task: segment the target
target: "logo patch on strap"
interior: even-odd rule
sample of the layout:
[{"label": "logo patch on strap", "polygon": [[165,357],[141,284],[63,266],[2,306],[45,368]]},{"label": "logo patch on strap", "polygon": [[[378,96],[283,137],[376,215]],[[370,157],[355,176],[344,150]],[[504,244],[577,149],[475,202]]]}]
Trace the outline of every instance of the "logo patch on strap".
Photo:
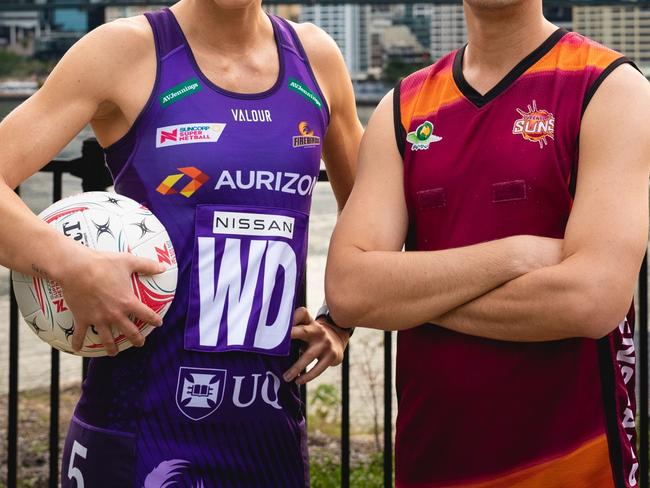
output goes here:
[{"label": "logo patch on strap", "polygon": [[202,90],[203,87],[197,78],[192,78],[172,87],[172,88],[162,94],[159,99],[161,106],[165,107],[181,100],[197,92]]},{"label": "logo patch on strap", "polygon": [[300,81],[293,78],[289,78],[288,87],[291,90],[297,93],[303,97],[318,108],[320,109],[322,107],[323,103],[319,96],[311,90],[305,85]]}]

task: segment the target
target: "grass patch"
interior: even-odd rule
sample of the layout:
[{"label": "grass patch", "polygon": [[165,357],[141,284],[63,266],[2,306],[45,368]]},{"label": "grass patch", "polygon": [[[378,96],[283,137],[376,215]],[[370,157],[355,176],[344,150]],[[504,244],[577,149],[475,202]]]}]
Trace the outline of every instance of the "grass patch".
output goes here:
[{"label": "grass patch", "polygon": [[[356,466],[352,466],[350,472],[350,486],[353,488],[379,488],[383,486],[383,454],[379,453],[372,456],[368,462]],[[341,468],[338,459],[328,458],[312,462],[310,467],[311,481],[312,488],[337,488],[341,486]]]}]

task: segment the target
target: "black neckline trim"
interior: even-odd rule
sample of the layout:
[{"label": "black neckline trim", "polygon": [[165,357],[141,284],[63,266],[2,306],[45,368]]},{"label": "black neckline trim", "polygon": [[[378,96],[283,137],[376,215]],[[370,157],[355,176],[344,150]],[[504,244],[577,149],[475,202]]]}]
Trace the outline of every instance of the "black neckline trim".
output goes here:
[{"label": "black neckline trim", "polygon": [[508,88],[522,75],[552,49],[559,41],[563,37],[569,32],[563,28],[557,28],[544,42],[521,61],[509,72],[491,89],[483,96],[469,84],[465,78],[462,69],[464,56],[467,44],[457,51],[454,59],[453,68],[453,77],[456,84],[463,95],[471,102],[479,108],[485,105],[502,93]]}]

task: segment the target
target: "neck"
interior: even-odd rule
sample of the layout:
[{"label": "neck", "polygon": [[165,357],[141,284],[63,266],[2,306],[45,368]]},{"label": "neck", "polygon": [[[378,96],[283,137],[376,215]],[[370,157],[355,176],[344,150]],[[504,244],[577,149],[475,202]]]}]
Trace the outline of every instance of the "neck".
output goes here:
[{"label": "neck", "polygon": [[186,36],[207,49],[216,49],[221,53],[245,53],[266,40],[269,35],[273,35],[272,25],[261,7],[261,1],[251,1],[246,5],[235,8],[221,8],[214,2],[210,0],[182,0],[172,7],[173,12],[181,24]]},{"label": "neck", "polygon": [[509,70],[536,48],[557,28],[544,18],[542,10],[542,0],[526,0],[509,6],[498,7],[476,6],[465,2],[464,7],[468,31],[468,44],[464,58],[464,66],[474,71],[501,72]]}]

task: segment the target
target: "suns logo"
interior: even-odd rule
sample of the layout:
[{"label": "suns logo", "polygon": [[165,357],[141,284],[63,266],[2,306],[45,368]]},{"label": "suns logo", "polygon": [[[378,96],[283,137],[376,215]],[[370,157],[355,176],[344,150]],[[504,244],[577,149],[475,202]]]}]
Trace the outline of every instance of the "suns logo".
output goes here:
[{"label": "suns logo", "polygon": [[516,110],[522,117],[514,122],[512,133],[516,135],[521,135],[525,140],[538,143],[541,149],[548,144],[547,138],[554,140],[554,133],[555,119],[554,115],[546,110],[538,109],[536,100],[532,100],[532,105],[528,105],[528,112],[518,108]]}]

